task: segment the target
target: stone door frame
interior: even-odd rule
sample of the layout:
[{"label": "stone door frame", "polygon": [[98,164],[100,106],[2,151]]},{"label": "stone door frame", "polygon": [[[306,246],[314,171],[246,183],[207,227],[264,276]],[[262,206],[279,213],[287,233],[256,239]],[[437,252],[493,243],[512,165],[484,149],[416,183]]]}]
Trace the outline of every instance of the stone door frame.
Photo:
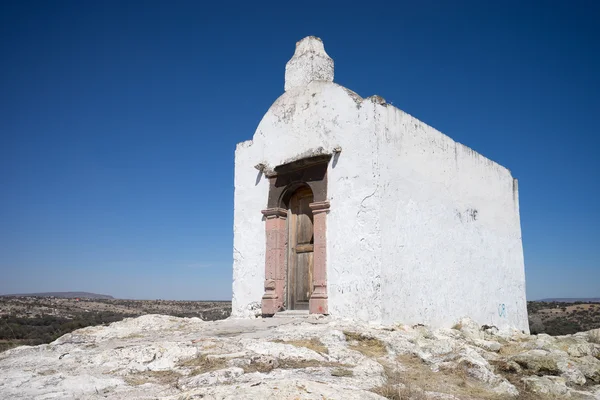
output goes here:
[{"label": "stone door frame", "polygon": [[286,300],[288,238],[287,209],[289,199],[300,186],[306,185],[310,187],[313,193],[313,202],[308,204],[313,214],[314,249],[313,260],[313,277],[312,281],[313,289],[309,302],[309,314],[328,314],[327,276],[326,271],[326,217],[331,204],[327,199],[327,171],[330,155],[321,155],[314,157],[302,159],[276,167],[269,178],[270,183],[267,208],[261,211],[265,220],[266,241],[264,294],[261,302],[262,316],[272,316],[277,312],[285,310]]}]

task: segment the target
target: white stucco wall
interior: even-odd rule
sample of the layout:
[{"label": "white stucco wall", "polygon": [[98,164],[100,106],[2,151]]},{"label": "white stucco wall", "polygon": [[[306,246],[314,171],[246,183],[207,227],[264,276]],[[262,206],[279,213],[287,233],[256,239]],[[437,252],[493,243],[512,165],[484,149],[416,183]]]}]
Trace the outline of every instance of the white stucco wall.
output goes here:
[{"label": "white stucco wall", "polygon": [[232,315],[240,317],[252,316],[257,308],[260,309],[259,303],[264,292],[265,262],[265,228],[260,211],[266,207],[269,184],[262,174],[253,168],[252,162],[263,157],[259,146],[253,146],[252,140],[237,144],[235,156],[234,197],[234,219]]},{"label": "white stucco wall", "polygon": [[380,120],[385,121],[377,135],[382,144],[379,156],[387,161],[381,165],[379,191],[381,211],[380,216],[383,247],[382,257],[383,299],[394,299],[383,303],[383,322],[394,322],[400,317],[407,323],[423,323],[438,326],[450,326],[461,316],[468,316],[481,323],[501,327],[513,326],[528,332],[525,292],[525,281],[517,186],[510,171],[462,145],[396,108],[388,106],[380,110]]},{"label": "white stucco wall", "polygon": [[289,88],[272,106],[262,119],[252,139],[237,146],[235,160],[233,316],[246,316],[252,303],[259,303],[264,291],[265,228],[260,211],[267,206],[268,179],[253,167],[260,163],[273,167],[319,147],[328,151],[341,146],[342,152],[331,160],[328,169],[328,196],[331,206],[327,219],[327,262],[329,311],[332,316],[378,322],[426,323],[435,326],[450,326],[465,315],[483,324],[528,330],[525,296],[524,266],[516,185],[509,171],[378,98],[363,99],[351,91],[329,81],[313,81],[305,85]]}]

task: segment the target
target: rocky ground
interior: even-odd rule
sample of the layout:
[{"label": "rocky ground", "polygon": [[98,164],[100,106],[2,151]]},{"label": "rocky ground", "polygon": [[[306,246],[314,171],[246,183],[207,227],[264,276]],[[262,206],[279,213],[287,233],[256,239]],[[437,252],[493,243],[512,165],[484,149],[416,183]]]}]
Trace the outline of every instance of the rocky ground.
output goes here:
[{"label": "rocky ground", "polygon": [[87,327],[65,335],[51,343],[32,347],[23,346],[0,353],[0,399],[326,399],[546,399],[551,398],[600,399],[600,330],[555,337],[543,334],[530,336],[517,332],[500,332],[493,327],[480,327],[465,318],[452,329],[433,329],[423,326],[378,326],[314,317],[303,318],[231,319],[209,322],[196,318],[181,318],[159,315],[147,315],[102,326]]}]

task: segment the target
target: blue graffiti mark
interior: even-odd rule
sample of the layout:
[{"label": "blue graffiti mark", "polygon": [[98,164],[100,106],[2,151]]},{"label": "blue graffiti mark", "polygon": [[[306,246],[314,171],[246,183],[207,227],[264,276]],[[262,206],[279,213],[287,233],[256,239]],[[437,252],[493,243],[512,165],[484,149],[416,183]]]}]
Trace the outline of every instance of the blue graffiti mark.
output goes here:
[{"label": "blue graffiti mark", "polygon": [[506,311],[506,307],[504,303],[502,303],[498,305],[498,312],[500,317],[506,317],[507,312]]}]

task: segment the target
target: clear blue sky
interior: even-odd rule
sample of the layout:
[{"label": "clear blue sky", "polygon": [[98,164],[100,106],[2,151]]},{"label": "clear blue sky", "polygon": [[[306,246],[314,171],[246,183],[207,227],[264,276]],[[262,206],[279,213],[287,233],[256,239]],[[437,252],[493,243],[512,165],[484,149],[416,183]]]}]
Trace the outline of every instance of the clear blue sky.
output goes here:
[{"label": "clear blue sky", "polygon": [[509,168],[519,180],[528,298],[600,296],[600,77],[600,1],[481,2],[429,1],[347,3],[226,2],[108,1],[4,2],[0,5],[0,293],[84,290],[128,298],[197,299],[229,299],[231,291],[233,207],[233,160],[235,144],[251,138],[262,115],[283,91],[285,64],[292,55],[296,41],[308,35],[320,36],[336,64],[335,81],[366,97],[377,93],[396,106]]}]

